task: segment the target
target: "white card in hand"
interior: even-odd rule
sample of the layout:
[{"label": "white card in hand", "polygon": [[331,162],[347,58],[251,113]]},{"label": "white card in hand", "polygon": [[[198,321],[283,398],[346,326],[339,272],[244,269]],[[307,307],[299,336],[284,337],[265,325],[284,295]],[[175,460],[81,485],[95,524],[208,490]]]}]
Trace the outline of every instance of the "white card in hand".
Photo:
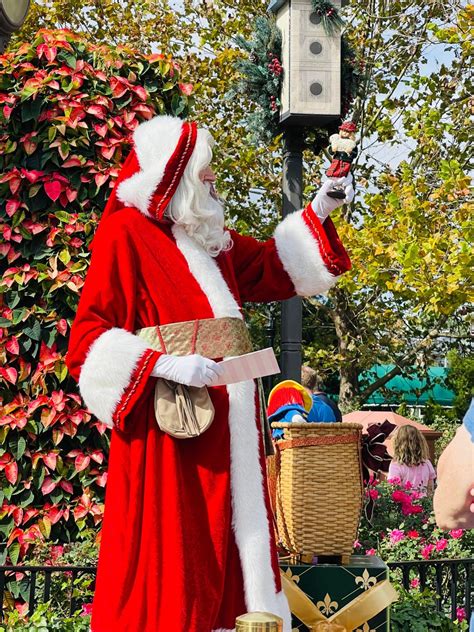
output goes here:
[{"label": "white card in hand", "polygon": [[272,347],[224,360],[218,363],[224,370],[218,381],[212,384],[215,386],[235,383],[275,374],[281,372]]}]

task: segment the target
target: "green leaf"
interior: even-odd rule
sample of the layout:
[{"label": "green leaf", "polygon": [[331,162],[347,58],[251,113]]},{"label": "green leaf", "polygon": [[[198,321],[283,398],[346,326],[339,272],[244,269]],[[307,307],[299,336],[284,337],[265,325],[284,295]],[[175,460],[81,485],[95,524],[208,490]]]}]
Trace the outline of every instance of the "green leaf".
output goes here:
[{"label": "green leaf", "polygon": [[13,565],[17,565],[19,559],[20,551],[20,544],[16,541],[15,540],[8,548],[8,553],[11,561]]},{"label": "green leaf", "polygon": [[59,259],[66,265],[70,262],[71,258],[71,255],[68,249],[66,248],[59,253]]},{"label": "green leaf", "polygon": [[28,312],[29,311],[25,308],[21,308],[23,309],[19,309],[13,310],[13,314],[12,323],[14,325],[16,325],[23,321],[26,316],[27,316]]},{"label": "green leaf", "polygon": [[76,69],[77,59],[74,54],[71,53],[65,50],[63,50],[56,56],[68,66],[73,69]]},{"label": "green leaf", "polygon": [[38,341],[41,339],[41,326],[38,320],[35,320],[32,326],[28,326],[23,329],[23,334],[27,337],[33,340]]},{"label": "green leaf", "polygon": [[[30,99],[24,102],[21,108],[21,114],[23,123],[33,120],[37,120],[39,116],[43,103],[41,98],[37,97],[34,99]],[[36,90],[30,92],[35,95]],[[26,94],[30,91],[26,90],[28,91],[24,91]]]},{"label": "green leaf", "polygon": [[69,223],[70,219],[70,214],[64,211],[57,211],[55,214],[56,217],[62,222]]},{"label": "green leaf", "polygon": [[24,437],[23,436],[19,436],[16,441],[16,445],[11,446],[11,449],[14,456],[16,460],[20,460],[24,453],[26,449],[26,441]]}]

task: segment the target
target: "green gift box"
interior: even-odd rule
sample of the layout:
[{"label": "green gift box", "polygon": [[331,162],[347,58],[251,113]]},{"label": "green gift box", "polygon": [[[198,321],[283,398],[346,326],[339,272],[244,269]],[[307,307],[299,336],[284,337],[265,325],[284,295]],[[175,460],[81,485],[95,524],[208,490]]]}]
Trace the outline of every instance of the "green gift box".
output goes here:
[{"label": "green gift box", "polygon": [[[288,564],[281,560],[280,565],[282,572],[302,590],[324,616],[328,618],[336,614],[343,608],[358,598],[362,594],[388,578],[388,568],[382,560],[375,556],[351,556],[349,565],[323,564]],[[386,608],[357,628],[354,632],[390,632],[389,615],[389,608]],[[293,629],[303,632],[307,632],[308,628],[300,620],[293,616]]]}]

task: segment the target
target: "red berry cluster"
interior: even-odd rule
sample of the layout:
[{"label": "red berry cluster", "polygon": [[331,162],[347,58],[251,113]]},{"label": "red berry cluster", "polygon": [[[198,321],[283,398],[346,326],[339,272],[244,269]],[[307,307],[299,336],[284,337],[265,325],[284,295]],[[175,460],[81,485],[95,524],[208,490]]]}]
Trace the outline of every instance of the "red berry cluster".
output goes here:
[{"label": "red berry cluster", "polygon": [[276,112],[278,109],[277,100],[276,102],[276,97],[272,95],[271,97],[270,95],[270,109],[274,112]]},{"label": "red berry cluster", "polygon": [[332,17],[330,16],[334,15],[335,11],[333,8],[329,8],[331,9],[328,9],[326,14],[328,17]]},{"label": "red berry cluster", "polygon": [[271,60],[269,64],[267,65],[268,69],[275,75],[278,76],[282,75],[283,69],[279,60],[276,56],[270,53],[269,52],[269,56]]}]

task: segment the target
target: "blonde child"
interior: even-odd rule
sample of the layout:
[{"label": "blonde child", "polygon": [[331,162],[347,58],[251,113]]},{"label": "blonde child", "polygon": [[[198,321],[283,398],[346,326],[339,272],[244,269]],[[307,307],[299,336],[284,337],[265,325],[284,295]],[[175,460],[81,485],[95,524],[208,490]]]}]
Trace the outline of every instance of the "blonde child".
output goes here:
[{"label": "blonde child", "polygon": [[400,483],[404,485],[409,482],[413,488],[417,489],[424,494],[432,495],[434,487],[434,481],[437,477],[433,466],[429,459],[429,453],[427,443],[421,432],[413,426],[409,425],[405,425],[400,427],[395,435],[393,443],[394,456],[389,468],[388,476],[388,480],[400,478]]}]

